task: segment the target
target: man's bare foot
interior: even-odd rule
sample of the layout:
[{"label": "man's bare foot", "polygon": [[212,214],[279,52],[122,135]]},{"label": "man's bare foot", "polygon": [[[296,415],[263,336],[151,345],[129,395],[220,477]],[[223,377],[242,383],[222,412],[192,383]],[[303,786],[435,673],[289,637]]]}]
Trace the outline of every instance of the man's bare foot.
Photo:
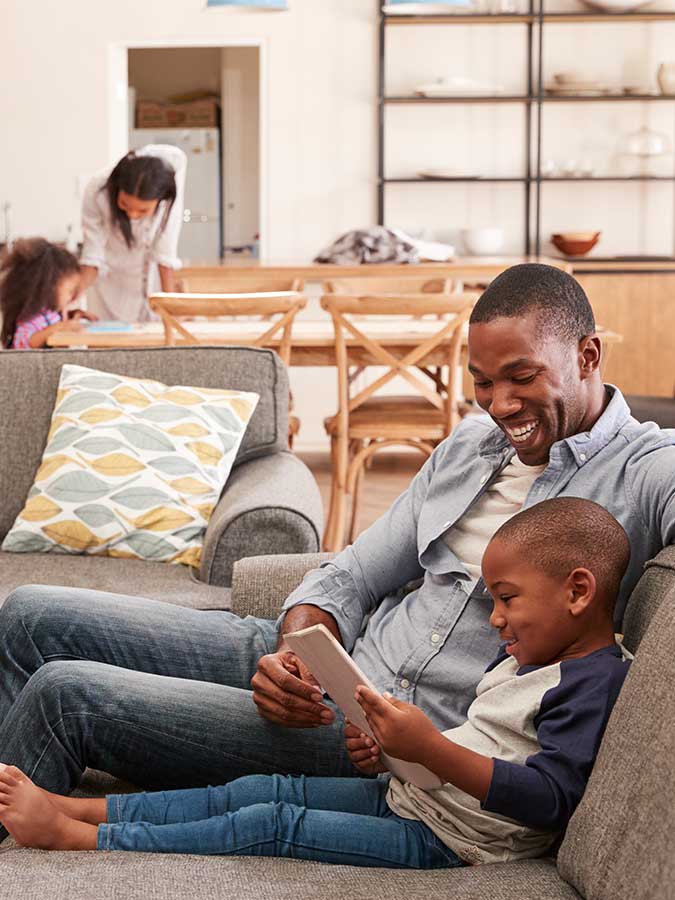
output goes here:
[{"label": "man's bare foot", "polygon": [[0,773],[0,822],[20,846],[50,850],[91,850],[97,847],[97,830],[95,826],[69,818],[51,803],[50,798],[16,767],[7,766]]}]

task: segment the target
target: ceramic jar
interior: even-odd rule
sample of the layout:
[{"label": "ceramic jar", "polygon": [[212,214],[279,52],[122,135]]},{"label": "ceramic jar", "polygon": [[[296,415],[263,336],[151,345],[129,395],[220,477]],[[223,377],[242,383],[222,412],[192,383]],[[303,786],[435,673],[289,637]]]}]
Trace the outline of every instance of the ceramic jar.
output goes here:
[{"label": "ceramic jar", "polygon": [[662,94],[675,95],[675,62],[671,63],[661,63],[657,70],[657,80]]}]

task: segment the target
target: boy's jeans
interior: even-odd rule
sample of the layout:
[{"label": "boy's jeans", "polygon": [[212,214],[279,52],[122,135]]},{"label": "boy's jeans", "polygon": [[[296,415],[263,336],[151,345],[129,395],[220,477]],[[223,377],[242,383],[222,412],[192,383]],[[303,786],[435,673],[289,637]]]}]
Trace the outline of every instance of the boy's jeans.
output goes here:
[{"label": "boy's jeans", "polygon": [[432,869],[466,865],[423,822],[401,818],[391,811],[385,800],[388,784],[387,780],[251,775],[224,786],[148,794],[112,795],[107,798],[108,824],[99,825],[97,849],[173,853],[275,856],[363,866]]}]

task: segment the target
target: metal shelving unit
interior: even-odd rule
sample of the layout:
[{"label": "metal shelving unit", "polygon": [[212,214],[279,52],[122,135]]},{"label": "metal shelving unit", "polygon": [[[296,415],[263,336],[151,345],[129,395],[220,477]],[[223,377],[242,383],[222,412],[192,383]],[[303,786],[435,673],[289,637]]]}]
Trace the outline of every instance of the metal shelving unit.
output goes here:
[{"label": "metal shelving unit", "polygon": [[[523,250],[525,255],[541,253],[541,188],[542,184],[580,182],[630,182],[639,183],[662,182],[675,184],[675,176],[626,176],[616,175],[594,176],[546,176],[541,173],[542,117],[543,106],[550,103],[642,103],[675,101],[675,94],[647,93],[643,94],[617,93],[585,95],[581,94],[550,94],[543,88],[544,24],[628,22],[675,22],[675,12],[600,13],[596,12],[544,13],[542,0],[537,11],[534,6],[535,0],[529,0],[529,12],[524,14],[476,14],[412,15],[386,14],[379,3],[378,126],[378,224],[384,224],[386,186],[390,184],[484,184],[509,183],[522,184],[524,191],[524,225]],[[525,119],[525,174],[519,177],[468,177],[434,178],[410,177],[386,178],[385,173],[385,111],[388,106],[418,105],[475,104],[524,104],[527,108]],[[454,24],[477,25],[511,24],[526,26],[526,94],[507,94],[430,97],[411,95],[387,96],[385,82],[386,27],[413,25],[450,25]],[[537,144],[533,152],[532,142],[533,126]],[[534,195],[534,230],[531,220]]]}]

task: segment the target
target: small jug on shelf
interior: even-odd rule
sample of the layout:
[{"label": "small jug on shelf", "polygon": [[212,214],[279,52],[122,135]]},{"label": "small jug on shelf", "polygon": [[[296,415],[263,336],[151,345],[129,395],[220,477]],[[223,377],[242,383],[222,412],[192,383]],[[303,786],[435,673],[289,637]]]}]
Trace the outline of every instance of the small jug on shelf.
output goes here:
[{"label": "small jug on shelf", "polygon": [[657,80],[662,94],[671,95],[675,95],[675,62],[669,63],[662,63],[658,66],[657,73]]}]

